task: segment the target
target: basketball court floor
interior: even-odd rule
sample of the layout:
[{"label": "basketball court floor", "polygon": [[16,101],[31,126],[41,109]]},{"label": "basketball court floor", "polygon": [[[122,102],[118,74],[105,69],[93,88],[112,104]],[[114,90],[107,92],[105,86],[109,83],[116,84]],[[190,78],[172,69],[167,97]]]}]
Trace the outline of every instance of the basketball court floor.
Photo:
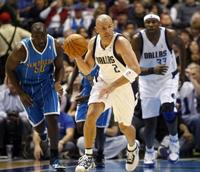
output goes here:
[{"label": "basketball court floor", "polygon": [[[166,160],[158,160],[155,168],[150,169],[148,168],[144,168],[142,159],[139,165],[135,171],[133,172],[200,172],[200,159],[181,159],[178,163],[174,164],[168,163],[168,161]],[[51,172],[48,165],[48,161],[37,162],[32,160],[14,160],[10,161],[6,159],[2,159],[4,160],[0,160],[0,172]],[[125,167],[125,162],[124,158],[119,160],[106,160],[105,168],[96,168],[90,171],[93,172],[125,172],[124,165]],[[66,168],[65,172],[73,172],[75,171],[75,167],[77,163],[77,160],[67,160],[62,162],[68,167]]]}]

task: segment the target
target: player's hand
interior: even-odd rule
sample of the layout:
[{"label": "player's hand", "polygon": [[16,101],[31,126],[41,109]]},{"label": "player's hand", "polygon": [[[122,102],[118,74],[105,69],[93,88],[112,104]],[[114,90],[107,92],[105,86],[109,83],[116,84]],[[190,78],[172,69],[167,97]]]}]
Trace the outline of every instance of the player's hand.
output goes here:
[{"label": "player's hand", "polygon": [[62,152],[62,151],[64,147],[64,143],[61,139],[58,144],[58,151],[61,152]]},{"label": "player's hand", "polygon": [[34,158],[38,161],[42,158],[40,157],[44,155],[42,150],[40,146],[38,145],[39,146],[35,146],[34,151]]},{"label": "player's hand", "polygon": [[19,94],[20,99],[22,103],[25,107],[32,106],[33,103],[32,99],[27,93],[23,92]]},{"label": "player's hand", "polygon": [[63,89],[61,84],[59,83],[61,82],[55,82],[54,86],[56,91],[58,92],[61,97],[63,94]]},{"label": "player's hand", "polygon": [[164,65],[159,65],[155,67],[154,68],[154,74],[163,75],[167,72],[168,68],[168,66]]},{"label": "player's hand", "polygon": [[109,85],[107,85],[103,88],[100,90],[99,94],[99,98],[103,97],[107,98],[110,93],[115,89],[110,83]]}]

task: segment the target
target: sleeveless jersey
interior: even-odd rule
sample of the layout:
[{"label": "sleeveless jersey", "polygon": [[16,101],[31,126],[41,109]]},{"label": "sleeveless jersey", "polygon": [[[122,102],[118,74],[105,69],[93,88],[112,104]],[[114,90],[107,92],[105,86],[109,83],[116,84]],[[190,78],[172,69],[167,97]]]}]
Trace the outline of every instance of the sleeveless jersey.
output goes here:
[{"label": "sleeveless jersey", "polygon": [[[164,77],[165,78],[170,78],[172,77],[172,73],[177,70],[176,58],[173,50],[171,50],[168,48],[166,36],[165,34],[166,32],[165,28],[161,27],[160,28],[160,37],[156,45],[153,45],[153,44],[148,38],[145,32],[145,30],[140,31],[143,41],[143,45],[142,54],[140,60],[140,66],[145,68],[149,68],[157,66],[162,64],[168,66],[168,69]],[[148,75],[140,76],[140,80],[149,80],[147,79],[154,80],[158,80],[163,79],[163,75],[159,75],[152,74]]]},{"label": "sleeveless jersey", "polygon": [[117,79],[121,77],[126,68],[125,64],[122,58],[117,55],[115,50],[115,46],[114,46],[118,36],[122,36],[118,33],[114,33],[114,35],[111,42],[110,43],[104,50],[101,45],[101,40],[99,35],[96,36],[94,44],[94,48],[93,53],[96,63],[99,67],[99,77],[105,81],[106,83],[110,83]]},{"label": "sleeveless jersey", "polygon": [[22,40],[21,42],[25,48],[26,50],[26,58],[24,62],[20,62],[22,63],[17,67],[16,71],[18,78],[23,85],[33,85],[42,83],[48,81],[53,82],[54,63],[53,65],[53,63],[57,55],[55,45],[54,39],[51,35],[47,35],[47,42],[45,47],[43,51],[39,52],[34,46],[30,37]]}]

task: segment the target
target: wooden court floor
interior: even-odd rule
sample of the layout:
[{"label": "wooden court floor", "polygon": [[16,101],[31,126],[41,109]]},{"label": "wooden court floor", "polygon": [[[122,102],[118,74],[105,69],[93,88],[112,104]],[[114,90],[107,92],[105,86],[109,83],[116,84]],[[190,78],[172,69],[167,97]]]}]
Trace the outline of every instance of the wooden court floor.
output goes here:
[{"label": "wooden court floor", "polygon": [[[174,164],[169,163],[167,160],[157,160],[157,163],[155,168],[148,169],[143,166],[143,161],[141,160],[139,165],[135,171],[133,172],[200,172],[200,159],[181,159],[178,163]],[[48,161],[37,162],[32,160],[17,160],[9,161],[6,159],[2,160],[0,160],[0,172],[50,172],[48,164]],[[125,165],[125,161],[126,160],[123,159],[119,160],[106,160],[105,168],[97,168],[90,171],[92,172],[125,172],[124,165]],[[66,168],[65,172],[73,172],[75,171],[75,167],[77,163],[77,160],[66,160],[62,162],[65,164],[67,168]]]}]

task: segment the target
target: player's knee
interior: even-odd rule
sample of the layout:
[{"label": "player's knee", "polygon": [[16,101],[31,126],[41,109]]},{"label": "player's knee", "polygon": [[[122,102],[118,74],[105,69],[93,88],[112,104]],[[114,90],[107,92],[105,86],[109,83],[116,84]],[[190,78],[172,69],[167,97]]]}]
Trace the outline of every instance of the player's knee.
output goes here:
[{"label": "player's knee", "polygon": [[119,127],[121,132],[123,133],[127,132],[125,131],[130,127],[123,124],[124,123],[119,123]]},{"label": "player's knee", "polygon": [[161,113],[166,121],[170,123],[174,122],[176,119],[176,113],[174,111],[174,103],[165,103],[161,105],[160,113]]}]

